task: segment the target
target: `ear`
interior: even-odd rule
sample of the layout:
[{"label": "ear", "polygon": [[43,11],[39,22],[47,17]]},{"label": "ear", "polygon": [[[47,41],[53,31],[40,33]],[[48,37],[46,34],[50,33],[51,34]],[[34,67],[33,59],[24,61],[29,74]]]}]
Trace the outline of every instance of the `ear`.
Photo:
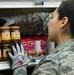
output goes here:
[{"label": "ear", "polygon": [[62,21],[61,19],[61,24],[60,28],[62,28],[66,26],[68,22],[68,18],[67,17],[63,17]]}]

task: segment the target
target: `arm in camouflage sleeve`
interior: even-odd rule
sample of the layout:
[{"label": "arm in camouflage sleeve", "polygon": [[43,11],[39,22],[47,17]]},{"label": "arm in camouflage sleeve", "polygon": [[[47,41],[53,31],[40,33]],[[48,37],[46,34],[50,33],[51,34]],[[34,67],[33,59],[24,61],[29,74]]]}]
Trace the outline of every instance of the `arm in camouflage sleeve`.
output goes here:
[{"label": "arm in camouflage sleeve", "polygon": [[[40,65],[37,65],[37,66],[34,70],[32,74],[33,75],[60,75],[61,73],[59,72],[61,72],[58,66],[55,62],[53,62],[50,60],[46,61],[44,61],[43,63],[43,61],[38,64]],[[19,67],[15,69],[14,68],[13,75],[20,75],[18,74],[23,75],[27,75],[26,69],[25,66],[21,66],[23,67]]]},{"label": "arm in camouflage sleeve", "polygon": [[[7,54],[8,54],[9,57],[12,59],[12,64],[11,64],[11,67],[13,69],[13,75],[27,75],[26,68],[28,62],[28,59],[24,51],[23,46],[22,45],[21,42],[18,43],[17,42],[15,42],[15,46],[13,44],[11,44],[11,48],[13,50],[14,54],[13,54],[8,51],[7,51],[8,52]],[[33,71],[32,75],[43,75],[44,74],[44,75],[59,75],[60,73],[57,73],[60,72],[59,66],[56,63],[50,60],[46,60],[46,59],[43,60],[39,63],[39,65],[35,68],[35,70]],[[16,46],[16,47],[15,47]]]},{"label": "arm in camouflage sleeve", "polygon": [[[35,70],[33,71],[32,75],[43,75],[44,74],[44,75],[60,75],[60,73],[61,72],[58,65],[56,64],[57,63],[51,60],[47,60],[45,59],[40,62],[39,65],[36,67]],[[26,68],[27,65],[17,65],[19,62],[16,63],[16,61],[19,61],[20,59],[17,60],[17,59],[15,60],[15,57],[18,55],[18,56],[20,55],[23,56],[23,54],[24,52],[21,53],[21,51],[17,43],[16,43],[16,47],[17,47],[17,53],[16,53],[16,50],[13,45],[12,46],[15,53],[15,55],[14,56],[11,56],[11,54],[9,53],[10,57],[12,58],[13,61],[12,68],[13,69],[13,75],[27,75]],[[20,45],[23,52],[23,48],[22,45]],[[25,60],[23,64],[25,64],[26,61]],[[21,60],[23,62],[23,60]],[[15,60],[15,63],[14,60]],[[25,56],[25,55],[24,56]],[[17,57],[18,58],[18,57]],[[14,58],[14,59],[13,59]],[[26,59],[26,58],[25,58]],[[16,68],[15,68],[16,67]]]},{"label": "arm in camouflage sleeve", "polygon": [[39,63],[39,64],[35,69],[32,74],[33,75],[60,75],[60,70],[57,64],[56,63],[51,61],[52,60],[49,60],[45,61],[43,63],[43,61]]}]

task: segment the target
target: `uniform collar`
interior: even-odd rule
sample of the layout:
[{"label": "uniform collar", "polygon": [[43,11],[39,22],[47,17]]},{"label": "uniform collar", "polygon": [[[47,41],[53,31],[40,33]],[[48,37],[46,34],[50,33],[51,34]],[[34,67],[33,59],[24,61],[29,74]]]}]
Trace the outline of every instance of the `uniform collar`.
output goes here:
[{"label": "uniform collar", "polygon": [[64,49],[69,48],[73,46],[74,46],[74,39],[69,39],[71,40],[68,40],[62,43],[56,47],[54,52],[52,53],[55,53],[59,51],[60,50],[64,50],[62,49],[66,50]]}]

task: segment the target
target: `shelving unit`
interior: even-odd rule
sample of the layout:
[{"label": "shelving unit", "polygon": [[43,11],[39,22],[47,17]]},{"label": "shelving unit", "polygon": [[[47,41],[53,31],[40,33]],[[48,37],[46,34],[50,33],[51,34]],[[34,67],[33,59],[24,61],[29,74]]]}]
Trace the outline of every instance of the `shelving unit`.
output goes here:
[{"label": "shelving unit", "polygon": [[13,1],[15,2],[11,1],[1,1],[0,4],[0,8],[54,8],[59,6],[61,2],[44,2],[44,5],[42,6],[35,6],[34,3],[35,2],[29,1],[24,2],[26,1]]},{"label": "shelving unit", "polygon": [[[6,70],[10,69],[10,62],[8,61],[1,61],[0,64],[0,71]],[[42,57],[38,57],[40,58],[36,58],[35,62],[32,62],[27,65],[27,67],[30,66],[37,65]]]},{"label": "shelving unit", "polygon": [[3,61],[1,62],[0,63],[0,71],[8,69],[10,69],[10,63],[7,61]]},{"label": "shelving unit", "polygon": [[[42,6],[35,6],[34,3],[35,2],[29,1],[24,2],[26,1],[1,1],[0,4],[0,10],[4,10],[3,11],[6,10],[4,11],[12,9],[17,9],[17,10],[22,9],[22,8],[27,10],[28,9],[29,11],[29,8],[33,8],[34,10],[34,8],[41,9],[45,9],[48,8],[46,9],[52,8],[50,9],[55,8],[59,6],[61,2],[51,2],[47,1],[43,3],[45,4]],[[0,71],[3,70],[10,69],[10,63],[7,61],[2,61],[4,62],[0,62]],[[38,61],[37,63],[33,63],[29,64],[29,66],[38,64]],[[2,12],[2,11],[1,11],[0,16]],[[3,14],[6,13],[5,11]],[[20,9],[18,9],[18,8],[19,8]],[[31,9],[31,11],[32,11],[32,10]]]}]

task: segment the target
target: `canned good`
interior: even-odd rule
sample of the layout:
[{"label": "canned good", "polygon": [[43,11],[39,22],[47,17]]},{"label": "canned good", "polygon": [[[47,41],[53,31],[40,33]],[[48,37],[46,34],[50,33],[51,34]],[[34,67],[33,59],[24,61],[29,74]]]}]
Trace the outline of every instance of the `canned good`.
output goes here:
[{"label": "canned good", "polygon": [[20,40],[21,39],[19,27],[20,28],[19,26],[12,26],[10,27],[11,31],[11,40]]}]

